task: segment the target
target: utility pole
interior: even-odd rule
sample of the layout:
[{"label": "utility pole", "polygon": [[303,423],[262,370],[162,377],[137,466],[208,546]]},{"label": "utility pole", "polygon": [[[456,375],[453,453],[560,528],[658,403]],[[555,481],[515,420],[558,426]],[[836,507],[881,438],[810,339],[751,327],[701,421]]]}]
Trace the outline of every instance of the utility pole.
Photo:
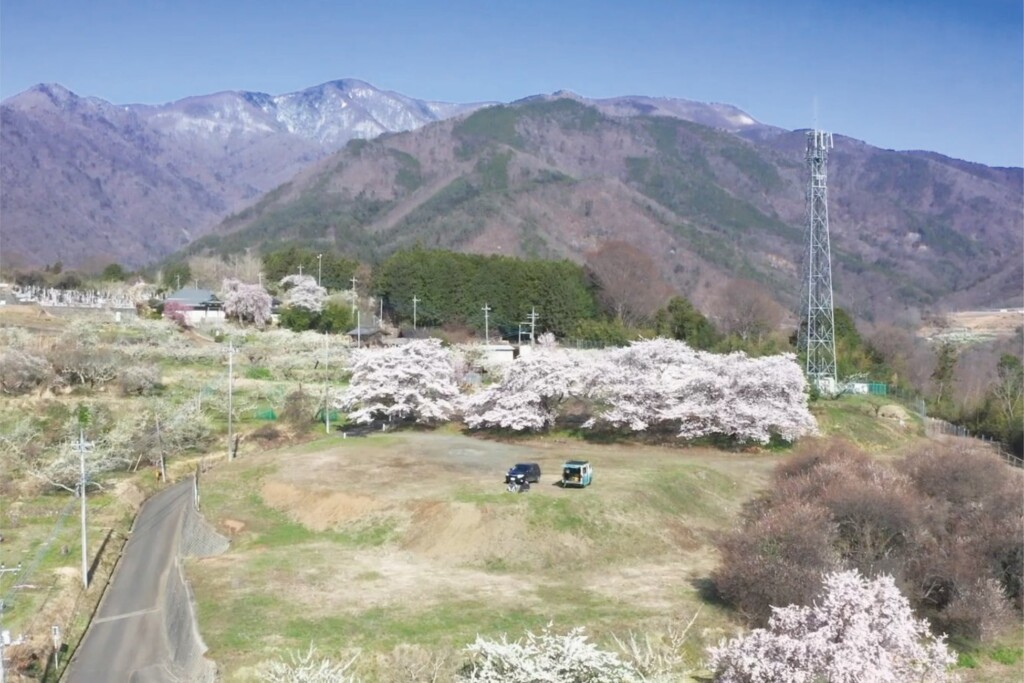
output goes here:
[{"label": "utility pole", "polygon": [[354,275],[351,279],[352,286],[351,290],[352,294],[352,312],[355,313],[357,312],[357,302],[356,285],[358,281]]},{"label": "utility pole", "polygon": [[330,426],[328,392],[329,373],[328,370],[327,360],[329,356],[328,349],[328,338],[327,333],[325,330],[324,343],[324,371],[325,375],[324,382],[324,402],[323,406],[325,425],[325,430],[326,434],[330,435]]},{"label": "utility pole", "polygon": [[258,278],[259,286],[262,287],[262,282],[263,274],[261,270],[259,273],[258,271]]},{"label": "utility pole", "polygon": [[492,309],[485,303],[485,306],[481,309],[484,313],[485,321],[485,344],[489,344],[489,313]]},{"label": "utility pole", "polygon": [[80,459],[80,480],[79,484],[80,496],[81,538],[81,556],[83,585],[84,589],[88,589],[88,569],[87,546],[86,511],[86,480],[84,434],[84,425],[81,423],[85,414],[84,409],[80,411],[79,422],[80,431],[79,438],[78,447]]},{"label": "utility pole", "polygon": [[379,310],[378,323],[378,327],[383,327],[383,298],[381,298],[379,302]]},{"label": "utility pole", "polygon": [[229,367],[228,390],[228,439],[227,443],[228,453],[228,461],[233,460],[232,438],[233,436],[232,432],[233,402],[233,359],[234,351],[233,342],[229,342]]},{"label": "utility pole", "polygon": [[323,254],[321,253],[317,255],[318,267],[318,275],[317,282],[318,286],[321,286],[322,272],[322,258]]},{"label": "utility pole", "polygon": [[535,337],[535,324],[538,317],[535,307],[531,307],[531,313],[527,317],[529,318],[530,330],[530,343],[532,347],[534,345]]},{"label": "utility pole", "polygon": [[356,318],[357,326],[356,324],[357,338],[357,348],[361,347],[361,311],[356,310]]},{"label": "utility pole", "polygon": [[178,290],[182,289],[181,288],[180,283],[180,274],[176,274],[176,285]]},{"label": "utility pole", "polygon": [[51,634],[54,645],[54,669],[56,672],[59,668],[59,656],[61,641],[61,634],[59,626],[53,625],[51,628]]},{"label": "utility pole", "polygon": [[420,300],[414,295],[412,300],[413,306],[413,329],[416,330],[417,328],[417,305]]},{"label": "utility pole", "polygon": [[159,415],[157,415],[155,419],[157,444],[159,453],[161,477],[161,481],[166,484],[167,478],[165,464],[164,451],[162,445],[162,440],[160,430],[160,426]]}]

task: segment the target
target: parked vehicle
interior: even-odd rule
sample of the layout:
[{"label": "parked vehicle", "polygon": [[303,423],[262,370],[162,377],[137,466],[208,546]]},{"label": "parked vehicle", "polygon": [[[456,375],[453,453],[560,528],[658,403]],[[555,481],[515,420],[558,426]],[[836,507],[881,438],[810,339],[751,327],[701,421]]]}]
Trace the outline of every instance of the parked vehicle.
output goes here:
[{"label": "parked vehicle", "polygon": [[536,463],[519,463],[508,470],[504,479],[507,484],[512,476],[523,474],[529,482],[535,483],[539,482],[541,475],[541,471],[540,466]]},{"label": "parked vehicle", "polygon": [[523,493],[528,492],[530,488],[530,484],[525,474],[516,474],[511,476],[507,484],[506,489],[508,492],[519,493]]},{"label": "parked vehicle", "polygon": [[562,487],[584,487],[588,486],[592,483],[593,475],[593,470],[589,461],[575,460],[571,460],[564,463],[562,470],[562,477],[560,483]]}]

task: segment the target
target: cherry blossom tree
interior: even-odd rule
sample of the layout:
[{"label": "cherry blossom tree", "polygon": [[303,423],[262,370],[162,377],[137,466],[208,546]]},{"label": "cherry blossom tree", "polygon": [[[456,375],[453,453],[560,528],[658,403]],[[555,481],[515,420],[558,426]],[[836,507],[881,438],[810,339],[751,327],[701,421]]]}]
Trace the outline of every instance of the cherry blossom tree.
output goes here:
[{"label": "cherry blossom tree", "polygon": [[457,398],[459,394],[453,362],[450,354],[437,339],[416,340],[402,346],[383,349],[356,350],[349,387],[334,402],[335,407],[348,412],[351,419],[359,423],[367,423],[377,418],[398,419],[413,419],[419,423],[438,423],[448,421],[455,412]]},{"label": "cherry blossom tree", "polygon": [[501,382],[464,398],[461,404],[469,428],[500,428],[518,431],[547,429],[554,423],[568,398],[586,404],[592,416],[583,427],[623,429],[636,432],[652,429],[673,429],[684,440],[719,435],[742,441],[768,442],[774,434],[788,441],[816,432],[816,423],[807,408],[807,383],[792,354],[752,359],[741,353],[722,355],[694,351],[682,341],[655,339],[608,351],[576,351],[544,347],[510,365]]},{"label": "cherry blossom tree", "polygon": [[557,348],[552,344],[537,347],[536,351],[515,361],[506,370],[501,382],[465,397],[460,403],[466,425],[472,429],[485,428],[509,429],[515,431],[538,431],[551,426],[557,417],[559,405],[568,397],[584,395],[585,391],[585,379],[593,374],[593,363],[599,357],[592,352],[582,352]]},{"label": "cherry blossom tree", "polygon": [[313,276],[292,274],[285,277],[280,281],[280,285],[285,289],[284,305],[295,308],[301,308],[311,312],[318,313],[322,311],[324,302],[326,298],[326,289],[318,285]]},{"label": "cherry blossom tree", "polygon": [[260,327],[264,327],[271,319],[272,298],[260,285],[247,284],[235,279],[224,279],[222,286],[223,309],[227,317],[237,319],[242,322],[251,322]]},{"label": "cherry blossom tree", "polygon": [[869,580],[853,570],[824,575],[821,598],[812,606],[775,607],[767,629],[758,629],[709,649],[709,665],[719,683],[768,683],[779,681],[806,683],[825,681],[832,683],[899,683],[912,680],[936,683],[957,680],[947,669],[957,660],[946,644],[944,636],[933,637],[926,620],[915,618],[908,602],[888,575]]}]

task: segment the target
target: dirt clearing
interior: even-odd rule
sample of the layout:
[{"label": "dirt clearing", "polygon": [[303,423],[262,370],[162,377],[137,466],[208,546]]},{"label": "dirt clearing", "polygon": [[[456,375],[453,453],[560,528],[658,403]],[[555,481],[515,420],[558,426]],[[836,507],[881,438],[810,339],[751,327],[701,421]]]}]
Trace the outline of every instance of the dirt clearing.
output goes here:
[{"label": "dirt clearing", "polygon": [[[446,433],[411,432],[344,439],[334,436],[311,445],[244,458],[210,472],[205,479],[204,513],[216,525],[232,524],[238,530],[226,555],[190,564],[199,603],[201,632],[228,676],[286,647],[306,647],[313,633],[318,641],[379,651],[400,642],[461,647],[478,633],[518,632],[553,621],[561,628],[583,623],[599,636],[691,616],[700,604],[697,587],[715,565],[714,538],[733,521],[741,503],[763,486],[778,457],[767,453],[726,453],[712,450],[590,444],[554,438],[499,442]],[[516,462],[539,462],[542,480],[524,495],[504,492],[503,473]],[[596,469],[593,486],[564,490],[555,485],[565,459],[589,459]],[[725,622],[721,613],[705,607],[701,627],[717,633]],[[244,616],[257,606],[275,619]]]}]

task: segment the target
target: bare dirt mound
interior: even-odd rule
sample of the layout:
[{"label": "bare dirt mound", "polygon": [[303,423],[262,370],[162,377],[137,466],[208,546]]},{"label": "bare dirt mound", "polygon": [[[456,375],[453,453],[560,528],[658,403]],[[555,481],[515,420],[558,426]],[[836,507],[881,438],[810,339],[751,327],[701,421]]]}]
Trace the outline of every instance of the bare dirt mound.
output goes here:
[{"label": "bare dirt mound", "polygon": [[277,481],[268,481],[262,487],[262,497],[266,504],[285,513],[294,520],[315,531],[323,531],[336,528],[383,510],[386,506],[384,502],[372,497],[336,491],[326,491],[303,488],[290,484]]},{"label": "bare dirt mound", "polygon": [[529,541],[527,525],[522,513],[515,509],[484,507],[471,503],[428,501],[415,506],[412,523],[403,540],[402,547],[430,558],[444,559],[456,565],[496,559],[515,560]]}]

